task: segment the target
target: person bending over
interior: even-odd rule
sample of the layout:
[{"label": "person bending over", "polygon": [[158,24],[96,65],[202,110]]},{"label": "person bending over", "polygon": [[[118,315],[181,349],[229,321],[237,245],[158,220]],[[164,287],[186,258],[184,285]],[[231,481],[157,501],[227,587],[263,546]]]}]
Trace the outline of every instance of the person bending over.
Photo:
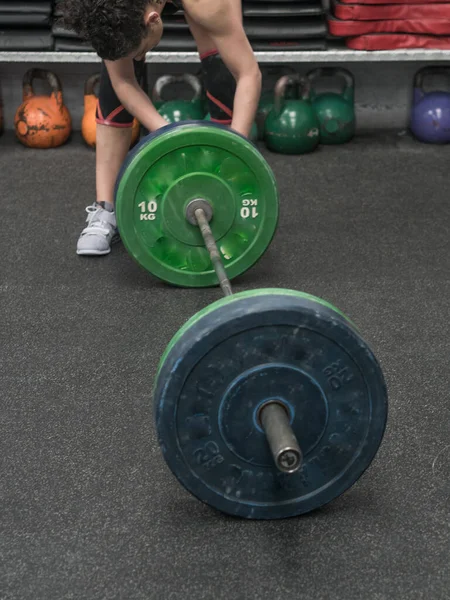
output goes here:
[{"label": "person bending over", "polygon": [[87,226],[82,232],[77,245],[77,253],[81,255],[104,255],[110,252],[112,243],[119,239],[114,210],[114,188],[118,174],[128,152],[131,141],[131,129],[134,117],[151,132],[167,125],[139,84],[143,74],[146,53],[157,46],[162,36],[164,14],[172,14],[182,7],[200,55],[204,82],[208,95],[210,113],[213,120],[230,125],[232,129],[248,137],[254,119],[261,90],[261,73],[243,27],[241,0],[80,0],[64,0],[62,4],[64,25],[89,41],[102,60],[101,75],[97,113],[96,178],[96,202],[87,208]]}]

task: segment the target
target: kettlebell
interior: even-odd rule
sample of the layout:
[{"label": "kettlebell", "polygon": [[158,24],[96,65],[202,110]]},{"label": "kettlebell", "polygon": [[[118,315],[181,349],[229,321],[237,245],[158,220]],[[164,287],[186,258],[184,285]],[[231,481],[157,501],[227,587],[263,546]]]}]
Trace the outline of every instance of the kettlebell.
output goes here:
[{"label": "kettlebell", "polygon": [[[72,127],[71,117],[68,109],[64,104],[61,83],[58,77],[53,73],[46,70],[33,68],[26,72],[23,79],[23,102],[17,110],[14,121],[17,138],[27,147],[44,149],[61,146],[67,141],[71,133]],[[36,79],[46,80],[51,89],[51,95],[35,96],[32,83]]]},{"label": "kettlebell", "polygon": [[[100,74],[93,74],[85,81],[84,98],[84,114],[82,120],[81,126],[83,138],[88,146],[95,148],[96,146],[96,135],[97,125],[96,120],[97,96],[95,93],[95,89],[100,81]],[[140,132],[140,125],[137,119],[134,119],[132,129],[132,134],[131,147],[135,144],[138,139]]]},{"label": "kettlebell", "polygon": [[[307,76],[311,85],[311,97],[312,105],[319,120],[320,128],[320,143],[330,145],[347,143],[355,136],[356,122],[354,102],[354,91],[355,87],[353,75],[345,69],[330,67],[314,69]],[[318,80],[325,79],[341,79],[344,83],[344,88],[340,91],[317,93],[315,86]]]},{"label": "kettlebell", "polygon": [[272,109],[274,104],[274,93],[271,91],[267,91],[263,93],[262,92],[259,102],[255,119],[257,127],[258,135],[258,139],[260,140],[264,139],[264,133],[265,123],[268,115]]},{"label": "kettlebell", "polygon": [[410,128],[414,136],[420,141],[425,143],[440,144],[444,144],[450,142],[450,93],[445,91],[435,91],[425,92],[424,87],[425,79],[433,75],[443,75],[450,80],[450,67],[441,66],[443,67],[426,67],[418,72],[415,77],[413,95],[413,103],[410,121]]},{"label": "kettlebell", "polygon": [[[275,152],[286,154],[302,154],[314,151],[319,143],[319,122],[310,102],[310,87],[308,79],[298,76],[287,75],[278,80],[275,89],[275,99],[274,106],[267,116],[265,127],[265,141],[268,148]],[[298,99],[286,99],[285,95],[288,85],[297,84],[298,90]]]},{"label": "kettlebell", "polygon": [[[264,140],[264,127],[267,116],[273,107],[275,95],[273,90],[264,92],[261,94],[255,119],[258,132],[258,140]],[[297,86],[288,85],[285,94],[285,99],[293,99],[298,98],[297,92],[298,92]],[[293,67],[284,66],[281,71],[283,74],[292,75],[296,75],[296,71]]]},{"label": "kettlebell", "polygon": [[[180,122],[187,120],[201,120],[205,117],[202,95],[202,87],[200,81],[195,75],[189,74],[183,74],[179,75],[164,75],[157,80],[152,94],[152,100],[160,115],[170,123]],[[191,89],[193,93],[191,100],[177,100],[163,101],[163,94],[164,88],[176,83],[181,84],[187,84]]]},{"label": "kettlebell", "polygon": [[[249,139],[253,142],[257,141],[258,137],[258,132],[257,127],[255,122],[254,122],[251,129],[249,137]],[[208,113],[205,118],[204,120],[210,121],[211,119],[211,117],[209,113]]]}]

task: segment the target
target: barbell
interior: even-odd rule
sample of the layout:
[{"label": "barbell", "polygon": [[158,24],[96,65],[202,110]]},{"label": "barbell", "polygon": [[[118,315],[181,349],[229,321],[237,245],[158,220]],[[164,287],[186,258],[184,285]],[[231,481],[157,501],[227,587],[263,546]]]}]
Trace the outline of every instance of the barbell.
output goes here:
[{"label": "barbell", "polygon": [[323,506],[350,488],[370,465],[381,443],[387,419],[387,392],[382,370],[374,354],[353,323],[340,310],[324,300],[299,291],[267,288],[233,294],[231,279],[249,269],[259,259],[273,238],[278,218],[278,195],[275,178],[267,162],[252,143],[229,129],[212,124],[190,122],[164,128],[142,140],[127,158],[116,185],[116,211],[120,233],[128,250],[140,264],[165,281],[184,286],[220,285],[225,296],[194,315],[173,337],[160,360],[153,390],[154,412],[159,443],[166,462],[180,483],[198,499],[225,513],[251,519],[278,519],[299,515]]}]

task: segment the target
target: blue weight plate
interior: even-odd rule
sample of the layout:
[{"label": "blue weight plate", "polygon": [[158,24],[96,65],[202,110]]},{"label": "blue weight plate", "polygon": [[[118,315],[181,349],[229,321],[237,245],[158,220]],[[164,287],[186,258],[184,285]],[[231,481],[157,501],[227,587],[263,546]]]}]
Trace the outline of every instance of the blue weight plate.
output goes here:
[{"label": "blue weight plate", "polygon": [[[352,486],[371,463],[381,443],[387,419],[387,392],[382,372],[374,355],[353,324],[334,307],[315,297],[287,290],[268,289],[242,293],[220,300],[194,316],[174,337],[161,361],[154,389],[155,414],[158,437],[165,460],[179,481],[195,496],[209,505],[231,515],[254,519],[273,519],[290,517],[311,511],[331,501]],[[256,416],[262,404],[273,398],[284,404],[291,415],[291,424],[305,459],[302,467],[296,474],[283,474],[276,469],[265,435],[259,426]]]}]

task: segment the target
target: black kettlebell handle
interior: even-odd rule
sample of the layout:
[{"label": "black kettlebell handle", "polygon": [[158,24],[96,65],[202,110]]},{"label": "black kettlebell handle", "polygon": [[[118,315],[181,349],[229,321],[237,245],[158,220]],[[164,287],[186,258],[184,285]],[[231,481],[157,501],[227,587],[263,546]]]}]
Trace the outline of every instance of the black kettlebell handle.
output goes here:
[{"label": "black kettlebell handle", "polygon": [[200,99],[202,95],[202,85],[199,78],[192,74],[185,73],[180,75],[165,75],[160,77],[156,82],[153,90],[152,97],[153,102],[162,102],[164,101],[162,97],[163,91],[166,86],[176,83],[184,83],[192,88],[194,95],[191,101],[195,101]]},{"label": "black kettlebell handle", "polygon": [[33,84],[34,79],[40,79],[48,83],[52,91],[52,95],[62,102],[62,86],[59,77],[54,73],[48,70],[35,68],[31,68],[25,73],[23,79],[23,97],[24,101],[34,95]]},{"label": "black kettlebell handle", "polygon": [[100,83],[100,77],[101,77],[99,73],[97,73],[92,75],[87,79],[85,83],[84,94],[86,96],[95,95],[95,90],[96,86]]},{"label": "black kettlebell handle", "polygon": [[354,78],[352,74],[347,70],[340,67],[321,67],[310,71],[307,75],[307,77],[312,84],[318,79],[323,78],[340,78],[344,80],[347,87],[354,87]]},{"label": "black kettlebell handle", "polygon": [[345,86],[342,92],[343,96],[353,96],[354,84],[354,76],[348,70],[338,67],[321,67],[311,71],[306,75],[311,85],[311,93],[314,94],[314,84],[318,79],[329,78],[339,78],[343,80]]},{"label": "black kettlebell handle", "polygon": [[414,81],[414,87],[421,91],[425,91],[423,89],[426,78],[433,75],[442,75],[446,77],[450,80],[450,67],[440,66],[429,66],[424,68],[417,72]]},{"label": "black kettlebell handle", "polygon": [[276,114],[280,113],[284,104],[285,96],[287,88],[292,85],[296,86],[298,92],[297,94],[299,99],[304,100],[310,100],[310,92],[311,88],[310,83],[307,78],[303,77],[298,74],[294,74],[292,75],[286,75],[282,77],[277,81],[274,94],[274,107]]}]

